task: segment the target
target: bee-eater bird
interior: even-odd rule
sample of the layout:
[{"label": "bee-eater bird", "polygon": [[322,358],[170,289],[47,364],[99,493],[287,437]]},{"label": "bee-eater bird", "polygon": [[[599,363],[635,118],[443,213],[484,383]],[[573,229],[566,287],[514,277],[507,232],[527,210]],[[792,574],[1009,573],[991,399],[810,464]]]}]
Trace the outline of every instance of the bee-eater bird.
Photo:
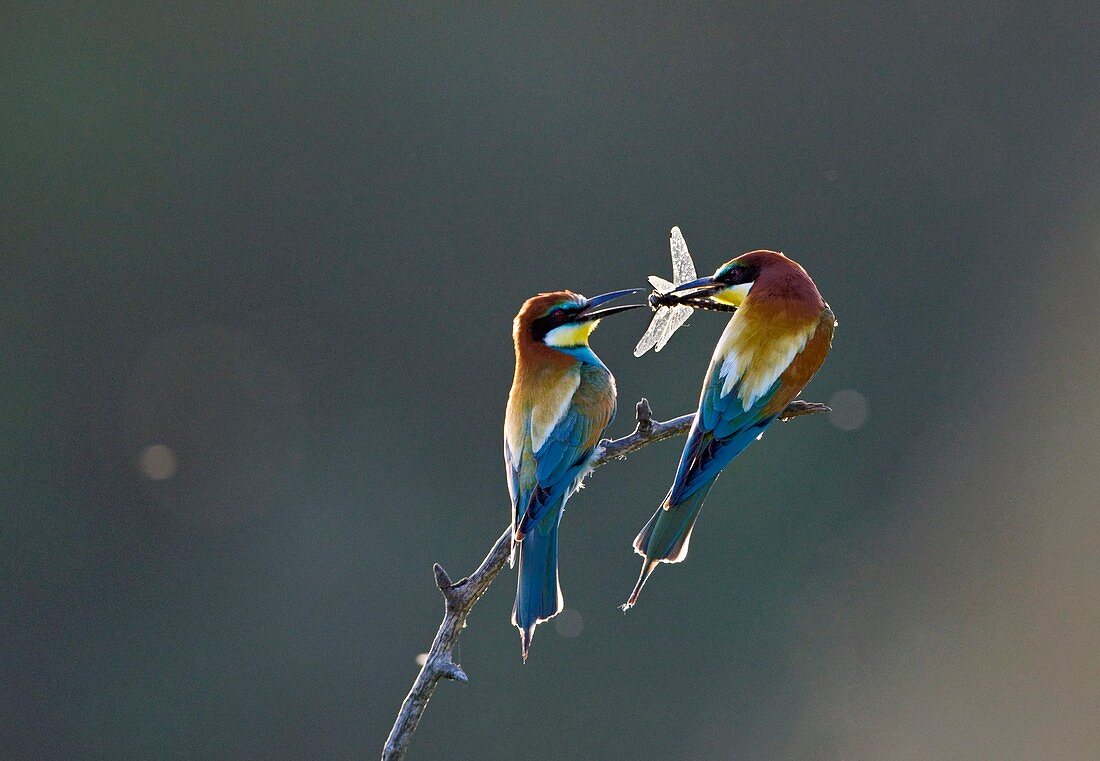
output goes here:
[{"label": "bee-eater bird", "polygon": [[567,500],[580,485],[603,433],[615,415],[616,391],[613,376],[588,345],[589,337],[601,318],[645,304],[634,304],[599,308],[614,299],[643,292],[644,288],[611,292],[589,299],[569,291],[545,293],[526,300],[512,324],[516,362],[514,378],[508,400],[504,436],[504,452],[512,509],[512,561],[519,557],[518,585],[511,622],[520,630],[522,655],[526,660],[535,628],[562,610],[563,600],[558,579],[558,526]]},{"label": "bee-eater bird", "polygon": [[669,492],[660,507],[634,540],[634,550],[645,558],[639,578],[624,608],[634,605],[644,584],[658,563],[676,563],[686,558],[691,534],[701,506],[723,468],[767,428],[804,387],[821,366],[829,350],[836,321],[831,310],[804,269],[781,253],[759,249],[742,255],[721,266],[713,275],[685,283],[658,297],[659,303],[713,304],[719,308],[736,308],[714,351],[702,389],[699,406]]}]

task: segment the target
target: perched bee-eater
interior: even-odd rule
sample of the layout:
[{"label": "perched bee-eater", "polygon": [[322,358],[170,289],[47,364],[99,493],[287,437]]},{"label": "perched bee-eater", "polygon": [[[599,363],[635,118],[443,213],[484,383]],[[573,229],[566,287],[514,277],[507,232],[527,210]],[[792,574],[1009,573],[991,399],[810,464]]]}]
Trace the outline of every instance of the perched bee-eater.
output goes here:
[{"label": "perched bee-eater", "polygon": [[520,631],[523,659],[526,660],[535,627],[563,610],[557,567],[558,529],[566,501],[582,482],[603,433],[614,417],[616,398],[615,382],[610,372],[588,345],[589,337],[601,318],[645,304],[636,304],[599,308],[610,301],[645,290],[631,289],[608,293],[589,299],[568,291],[544,293],[525,301],[514,321],[515,372],[507,407],[504,436],[504,451],[512,509],[513,532],[512,561],[519,556],[518,587],[511,621]]},{"label": "perched bee-eater", "polygon": [[700,401],[671,489],[657,511],[634,540],[635,551],[644,557],[641,573],[624,609],[634,605],[643,586],[658,563],[676,563],[686,558],[691,533],[703,502],[723,468],[761,434],[778,417],[821,366],[829,350],[836,320],[805,269],[781,253],[759,249],[742,255],[721,266],[713,275],[679,285],[669,293],[657,295],[658,303],[686,303],[697,307],[710,303],[721,309],[736,308],[714,351],[702,389]]}]

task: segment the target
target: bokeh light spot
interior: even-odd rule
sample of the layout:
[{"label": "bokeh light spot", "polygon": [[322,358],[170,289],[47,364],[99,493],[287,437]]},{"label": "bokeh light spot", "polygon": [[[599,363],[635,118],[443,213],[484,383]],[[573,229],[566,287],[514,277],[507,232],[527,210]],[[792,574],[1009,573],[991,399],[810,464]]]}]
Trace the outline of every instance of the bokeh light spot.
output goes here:
[{"label": "bokeh light spot", "polygon": [[143,475],[152,480],[163,480],[173,477],[177,471],[177,458],[175,452],[168,446],[161,444],[155,444],[147,447],[142,450],[139,457],[139,467]]},{"label": "bokeh light spot", "polygon": [[567,608],[552,619],[555,629],[560,636],[570,639],[575,638],[580,635],[583,630],[583,618],[579,612],[571,608]]},{"label": "bokeh light spot", "polygon": [[861,428],[866,422],[869,411],[869,407],[866,397],[854,389],[844,389],[835,393],[827,404],[831,409],[828,415],[830,421],[836,428],[846,431],[852,431]]},{"label": "bokeh light spot", "polygon": [[[124,415],[129,452],[139,452],[137,463],[150,488],[147,497],[192,526],[220,530],[238,526],[263,513],[286,492],[300,465],[301,432],[304,422],[295,374],[279,356],[244,332],[206,323],[169,330],[151,341],[145,353],[135,361],[125,395]],[[176,467],[171,473],[156,465],[166,459],[160,445],[170,444]]]},{"label": "bokeh light spot", "polygon": [[421,653],[416,656],[415,661],[418,666],[422,667],[426,664],[428,657],[428,653]]}]

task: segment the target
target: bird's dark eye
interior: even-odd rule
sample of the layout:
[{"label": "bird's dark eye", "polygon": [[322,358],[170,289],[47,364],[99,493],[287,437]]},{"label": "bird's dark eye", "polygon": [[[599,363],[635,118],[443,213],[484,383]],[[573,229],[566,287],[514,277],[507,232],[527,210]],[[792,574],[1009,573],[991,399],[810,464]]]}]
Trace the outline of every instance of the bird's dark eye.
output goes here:
[{"label": "bird's dark eye", "polygon": [[564,308],[558,307],[551,311],[550,316],[553,321],[558,322],[563,322],[566,317],[566,312]]}]

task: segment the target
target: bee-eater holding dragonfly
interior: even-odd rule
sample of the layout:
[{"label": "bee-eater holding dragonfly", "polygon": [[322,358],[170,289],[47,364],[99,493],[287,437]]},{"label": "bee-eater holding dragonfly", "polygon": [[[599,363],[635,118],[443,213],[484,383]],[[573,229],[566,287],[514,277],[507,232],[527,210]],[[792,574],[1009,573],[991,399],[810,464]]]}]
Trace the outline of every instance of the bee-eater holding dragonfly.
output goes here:
[{"label": "bee-eater holding dragonfly", "polygon": [[671,488],[664,501],[634,541],[635,552],[645,557],[639,579],[624,608],[634,605],[645,582],[659,562],[676,563],[686,558],[691,533],[703,502],[723,468],[765,430],[804,387],[821,366],[829,350],[836,320],[805,269],[781,253],[759,249],[742,255],[721,266],[714,275],[693,280],[651,297],[657,309],[685,304],[698,308],[714,307],[735,312],[715,348],[701,394],[700,403]]},{"label": "bee-eater holding dragonfly", "polygon": [[611,292],[589,299],[568,290],[541,294],[526,301],[514,320],[515,374],[508,401],[504,434],[504,451],[512,509],[513,532],[512,561],[519,554],[518,586],[511,622],[520,630],[522,655],[526,661],[535,626],[559,613],[563,607],[557,568],[558,526],[567,500],[580,485],[603,433],[614,417],[616,398],[615,382],[610,372],[590,348],[587,340],[601,318],[645,304],[633,304],[600,308],[614,299],[643,292],[644,288]]}]

